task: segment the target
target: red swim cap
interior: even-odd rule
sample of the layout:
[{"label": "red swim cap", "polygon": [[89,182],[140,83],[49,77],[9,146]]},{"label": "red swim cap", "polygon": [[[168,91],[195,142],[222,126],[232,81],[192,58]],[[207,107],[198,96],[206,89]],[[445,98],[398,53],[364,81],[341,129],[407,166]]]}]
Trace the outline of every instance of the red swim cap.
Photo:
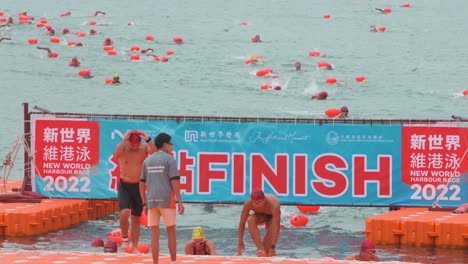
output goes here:
[{"label": "red swim cap", "polygon": [[104,242],[102,238],[98,237],[97,237],[93,239],[92,244],[93,247],[102,247],[104,246]]},{"label": "red swim cap", "polygon": [[361,251],[374,250],[375,250],[375,246],[374,243],[369,240],[365,239],[362,243],[361,247]]},{"label": "red swim cap", "polygon": [[265,199],[265,195],[263,191],[260,189],[254,189],[251,193],[251,200],[255,202],[261,201]]},{"label": "red swim cap", "polygon": [[116,242],[111,240],[109,240],[105,243],[104,248],[104,252],[109,253],[117,253],[118,247]]},{"label": "red swim cap", "polygon": [[139,132],[137,130],[133,130],[130,134],[129,138],[129,142],[132,144],[136,144],[141,142],[141,137],[140,139]]}]

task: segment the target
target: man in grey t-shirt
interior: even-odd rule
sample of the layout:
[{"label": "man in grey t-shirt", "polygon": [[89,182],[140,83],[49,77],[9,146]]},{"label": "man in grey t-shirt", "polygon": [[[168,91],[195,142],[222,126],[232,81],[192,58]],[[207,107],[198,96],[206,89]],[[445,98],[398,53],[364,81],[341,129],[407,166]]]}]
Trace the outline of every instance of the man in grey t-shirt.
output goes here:
[{"label": "man in grey t-shirt", "polygon": [[[176,263],[176,208],[175,204],[177,199],[178,207],[178,213],[183,214],[185,210],[182,201],[180,193],[180,178],[176,162],[172,155],[173,149],[173,144],[169,135],[165,133],[160,133],[155,139],[155,145],[158,150],[144,161],[140,179],[140,191],[141,197],[148,211],[148,225],[151,229],[151,250],[154,263],[158,263],[159,253],[159,244],[160,230],[159,232],[160,219],[162,216],[167,231],[169,251],[172,263]],[[174,198],[175,194],[176,200]]]}]

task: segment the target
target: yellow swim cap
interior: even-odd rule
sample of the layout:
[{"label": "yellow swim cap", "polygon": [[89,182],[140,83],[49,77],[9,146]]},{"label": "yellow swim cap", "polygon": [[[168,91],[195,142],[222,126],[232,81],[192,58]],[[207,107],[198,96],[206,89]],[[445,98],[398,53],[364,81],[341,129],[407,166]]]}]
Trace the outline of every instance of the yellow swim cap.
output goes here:
[{"label": "yellow swim cap", "polygon": [[114,73],[114,77],[113,75],[114,78],[119,78],[119,74],[118,73]]},{"label": "yellow swim cap", "polygon": [[205,235],[203,229],[199,226],[197,227],[193,230],[192,239],[204,239],[205,237]]}]

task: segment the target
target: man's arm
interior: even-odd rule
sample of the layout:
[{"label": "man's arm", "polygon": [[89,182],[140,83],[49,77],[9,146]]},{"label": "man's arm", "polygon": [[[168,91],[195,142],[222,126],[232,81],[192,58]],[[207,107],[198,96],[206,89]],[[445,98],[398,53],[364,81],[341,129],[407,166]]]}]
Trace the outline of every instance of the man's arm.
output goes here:
[{"label": "man's arm", "polygon": [[185,209],[183,205],[181,196],[180,191],[180,178],[176,178],[178,179],[172,179],[171,181],[171,185],[174,192],[176,196],[178,203],[178,213],[180,214],[184,214],[184,209]]},{"label": "man's arm", "polygon": [[210,240],[207,240],[206,243],[208,253],[213,256],[217,254],[214,243]]},{"label": "man's arm", "polygon": [[121,155],[124,151],[126,145],[130,134],[130,131],[127,131],[124,136],[121,143],[118,144],[115,149],[113,154],[114,158],[119,159]]}]

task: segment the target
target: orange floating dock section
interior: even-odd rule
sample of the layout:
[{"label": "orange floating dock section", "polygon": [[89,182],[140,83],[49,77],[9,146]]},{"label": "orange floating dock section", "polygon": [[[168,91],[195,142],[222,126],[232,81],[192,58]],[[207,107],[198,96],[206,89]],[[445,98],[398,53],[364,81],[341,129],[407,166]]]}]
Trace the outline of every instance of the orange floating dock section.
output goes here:
[{"label": "orange floating dock section", "polygon": [[468,248],[468,213],[460,214],[454,214],[448,211],[430,211],[426,208],[410,208],[386,213],[366,219],[366,238],[372,240],[375,244],[386,245],[405,245],[419,247],[429,247],[459,249],[464,249]]},{"label": "orange floating dock section", "polygon": [[[28,199],[23,200],[22,195],[18,198],[14,192],[7,192],[2,198],[5,202],[0,202],[0,234],[7,237],[36,235],[66,228],[72,225],[80,223],[89,220],[94,220],[118,211],[118,202],[113,200],[94,200],[72,199],[36,199],[40,202],[32,202]],[[21,186],[21,182],[9,182],[5,184],[8,190]]]},{"label": "orange floating dock section", "polygon": [[[73,264],[95,263],[104,264],[113,264],[117,263],[122,264],[135,264],[152,263],[152,259],[150,254],[146,254],[108,253],[71,252],[30,251],[22,251],[0,250],[0,257],[3,263],[50,263]],[[199,256],[177,255],[177,264],[189,263],[206,264],[298,264],[317,264],[340,263],[368,263],[370,262],[352,261],[338,260],[330,258],[312,259],[296,259],[280,257],[272,257],[274,258],[263,257],[223,256]],[[159,261],[160,264],[171,264],[170,256],[160,254]],[[404,263],[408,264],[410,262],[403,262],[395,261],[387,262],[383,261],[378,263]]]}]

